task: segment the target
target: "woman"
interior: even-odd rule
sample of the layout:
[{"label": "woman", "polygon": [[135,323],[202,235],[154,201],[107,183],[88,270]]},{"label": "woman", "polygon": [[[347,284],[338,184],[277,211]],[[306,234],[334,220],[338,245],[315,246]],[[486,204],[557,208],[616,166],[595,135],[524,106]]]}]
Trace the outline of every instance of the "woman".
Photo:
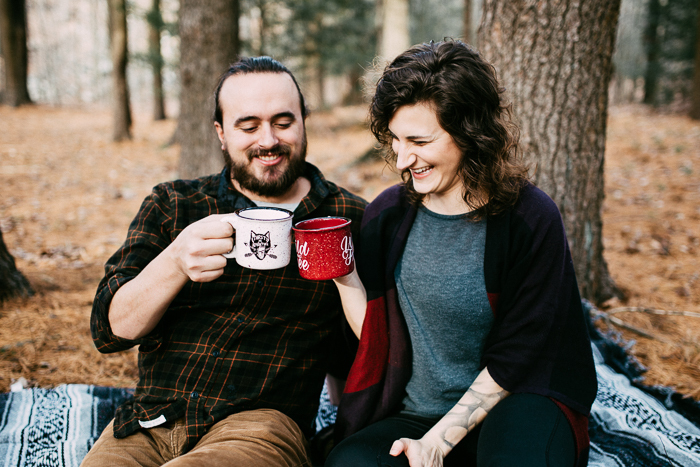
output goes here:
[{"label": "woman", "polygon": [[336,432],[343,441],[330,454],[326,466],[392,465],[429,466],[454,465],[555,466],[586,466],[588,451],[587,416],[596,393],[595,371],[574,271],[561,217],[552,199],[527,181],[527,171],[518,158],[517,129],[513,124],[493,67],[460,40],[413,46],[388,65],[378,83],[370,111],[371,131],[388,150],[389,158],[402,173],[404,183],[386,190],[365,209],[356,272],[336,280],[349,324],[361,342],[339,408]]}]

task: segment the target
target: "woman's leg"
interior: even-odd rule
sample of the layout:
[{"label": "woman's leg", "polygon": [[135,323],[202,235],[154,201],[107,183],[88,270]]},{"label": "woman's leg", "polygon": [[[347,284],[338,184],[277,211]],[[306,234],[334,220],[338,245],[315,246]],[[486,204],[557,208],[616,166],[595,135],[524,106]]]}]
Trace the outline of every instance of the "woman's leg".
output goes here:
[{"label": "woman's leg", "polygon": [[331,452],[325,463],[325,467],[360,467],[364,466],[393,467],[408,467],[407,458],[403,455],[395,457],[389,455],[389,451],[394,441],[402,437],[418,439],[432,426],[433,421],[419,417],[413,417],[405,415],[397,415],[375,423],[363,429],[342,441]]},{"label": "woman's leg", "polygon": [[[394,441],[400,438],[420,439],[440,418],[427,418],[403,414],[399,414],[371,425],[346,439],[333,449],[325,463],[325,467],[360,467],[364,466],[391,467],[408,467],[408,461],[404,454],[396,457],[389,455],[389,451]],[[456,446],[453,450],[445,459],[445,467],[457,466],[462,467],[476,466],[476,446],[479,430],[477,429]]]},{"label": "woman's leg", "polygon": [[564,414],[552,400],[546,397],[533,394],[512,394],[497,404],[484,420],[478,442],[477,457],[479,467],[517,466],[522,467],[573,467],[576,458],[574,437],[570,426]]}]

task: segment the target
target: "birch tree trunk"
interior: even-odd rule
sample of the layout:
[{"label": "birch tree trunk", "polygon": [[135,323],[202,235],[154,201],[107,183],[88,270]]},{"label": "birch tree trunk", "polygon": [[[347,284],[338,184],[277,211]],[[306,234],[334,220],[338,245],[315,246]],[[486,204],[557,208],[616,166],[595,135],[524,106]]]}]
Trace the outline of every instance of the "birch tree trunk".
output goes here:
[{"label": "birch tree trunk", "polygon": [[108,14],[111,55],[113,67],[112,72],[113,124],[113,141],[120,141],[131,138],[130,130],[132,122],[127,78],[126,73],[128,58],[127,33],[127,17],[125,0],[108,0]]},{"label": "birch tree trunk", "polygon": [[0,49],[3,55],[5,72],[5,88],[2,101],[7,105],[14,107],[31,102],[28,92],[27,85],[28,54],[27,45],[27,28],[25,0],[0,0]]},{"label": "birch tree trunk", "polygon": [[382,22],[380,46],[379,54],[382,59],[388,62],[392,60],[401,53],[410,47],[409,24],[409,0],[383,0],[382,9]]},{"label": "birch tree trunk", "polygon": [[494,63],[513,103],[515,116],[521,128],[521,142],[526,159],[536,168],[534,182],[552,197],[560,209],[566,229],[582,296],[596,303],[604,301],[617,293],[603,256],[602,219],[601,209],[604,197],[604,157],[608,100],[607,93],[612,70],[612,57],[621,0],[485,0],[478,41],[484,57]]},{"label": "birch tree trunk", "polygon": [[180,0],[180,18],[179,22],[180,44],[180,114],[176,139],[182,145],[179,163],[179,178],[192,178],[220,171],[224,165],[219,142],[214,127],[212,117],[214,109],[213,93],[218,79],[236,59],[239,51],[238,30],[239,5],[238,0]]}]

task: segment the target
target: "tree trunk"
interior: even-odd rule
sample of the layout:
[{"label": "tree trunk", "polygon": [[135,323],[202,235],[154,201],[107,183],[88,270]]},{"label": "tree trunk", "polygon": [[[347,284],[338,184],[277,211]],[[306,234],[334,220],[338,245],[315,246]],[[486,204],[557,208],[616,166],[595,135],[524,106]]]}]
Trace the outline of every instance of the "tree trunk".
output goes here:
[{"label": "tree trunk", "polygon": [[15,297],[25,297],[33,295],[34,292],[26,278],[17,270],[14,259],[7,249],[2,236],[2,232],[0,230],[0,303],[8,299]]},{"label": "tree trunk", "polygon": [[125,0],[108,0],[110,44],[113,68],[112,72],[113,92],[113,141],[120,141],[131,138],[130,130],[132,121],[129,99],[129,93],[126,72],[128,58],[127,35],[127,17]]},{"label": "tree trunk", "polygon": [[0,0],[0,48],[3,53],[5,73],[5,89],[2,97],[5,104],[14,107],[31,102],[28,92],[27,85],[28,54],[27,47],[27,28],[25,0]]},{"label": "tree trunk", "polygon": [[661,5],[660,0],[649,0],[647,19],[647,23],[644,34],[643,39],[646,52],[647,63],[644,84],[644,94],[643,103],[650,105],[655,105],[657,101],[656,98],[658,81],[661,73],[660,54],[661,41],[658,35],[659,22],[661,13]]},{"label": "tree trunk", "polygon": [[179,172],[180,178],[192,178],[220,171],[223,166],[221,151],[221,144],[217,138],[212,119],[214,108],[213,92],[219,77],[237,57],[239,51],[238,34],[239,9],[237,0],[180,0],[180,70],[181,80],[179,130],[177,138],[181,145]]},{"label": "tree trunk", "polygon": [[695,52],[694,65],[694,72],[692,89],[690,116],[693,119],[700,120],[700,10],[699,8],[697,20]]},{"label": "tree trunk", "polygon": [[535,171],[534,182],[557,202],[564,220],[582,296],[597,304],[617,294],[603,255],[602,222],[601,210],[604,197],[604,154],[606,134],[607,92],[612,70],[612,55],[621,0],[485,0],[478,40],[484,57],[494,63],[513,103],[516,120],[520,126],[523,152]]},{"label": "tree trunk", "polygon": [[391,61],[398,55],[406,50],[410,45],[409,26],[409,0],[383,0],[382,13],[382,26],[380,47],[379,54],[381,58],[387,61]]},{"label": "tree trunk", "polygon": [[148,14],[149,34],[149,58],[152,66],[153,82],[153,120],[164,120],[166,117],[165,113],[163,89],[162,69],[163,65],[163,59],[161,51],[161,34],[163,23],[160,7],[160,0],[152,0],[151,10]]},{"label": "tree trunk", "polygon": [[326,72],[325,65],[320,55],[316,59],[317,64],[316,69],[316,73],[315,77],[317,82],[319,109],[326,109],[327,107],[325,96],[326,90]]},{"label": "tree trunk", "polygon": [[472,17],[472,0],[463,0],[463,37],[465,42],[469,44],[473,44]]},{"label": "tree trunk", "polygon": [[362,77],[364,70],[362,66],[356,63],[351,68],[348,73],[349,91],[343,101],[343,105],[355,105],[362,104],[364,98],[362,84]]},{"label": "tree trunk", "polygon": [[268,10],[267,8],[268,4],[267,0],[258,0],[258,7],[260,16],[259,19],[259,41],[258,48],[256,54],[260,56],[267,55],[267,43],[266,39],[268,31],[268,25],[267,16]]}]

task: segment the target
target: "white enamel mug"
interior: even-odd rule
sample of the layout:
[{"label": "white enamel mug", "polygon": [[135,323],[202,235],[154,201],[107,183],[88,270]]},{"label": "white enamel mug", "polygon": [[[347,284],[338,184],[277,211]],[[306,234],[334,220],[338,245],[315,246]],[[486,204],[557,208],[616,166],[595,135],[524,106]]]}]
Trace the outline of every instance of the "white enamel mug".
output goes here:
[{"label": "white enamel mug", "polygon": [[282,268],[289,264],[291,251],[291,233],[293,213],[285,209],[270,207],[251,207],[238,210],[231,215],[223,218],[222,221],[228,222],[235,229],[235,236],[234,249],[229,253],[223,255],[228,258],[235,258],[237,263],[243,267],[258,270],[266,270]]}]

